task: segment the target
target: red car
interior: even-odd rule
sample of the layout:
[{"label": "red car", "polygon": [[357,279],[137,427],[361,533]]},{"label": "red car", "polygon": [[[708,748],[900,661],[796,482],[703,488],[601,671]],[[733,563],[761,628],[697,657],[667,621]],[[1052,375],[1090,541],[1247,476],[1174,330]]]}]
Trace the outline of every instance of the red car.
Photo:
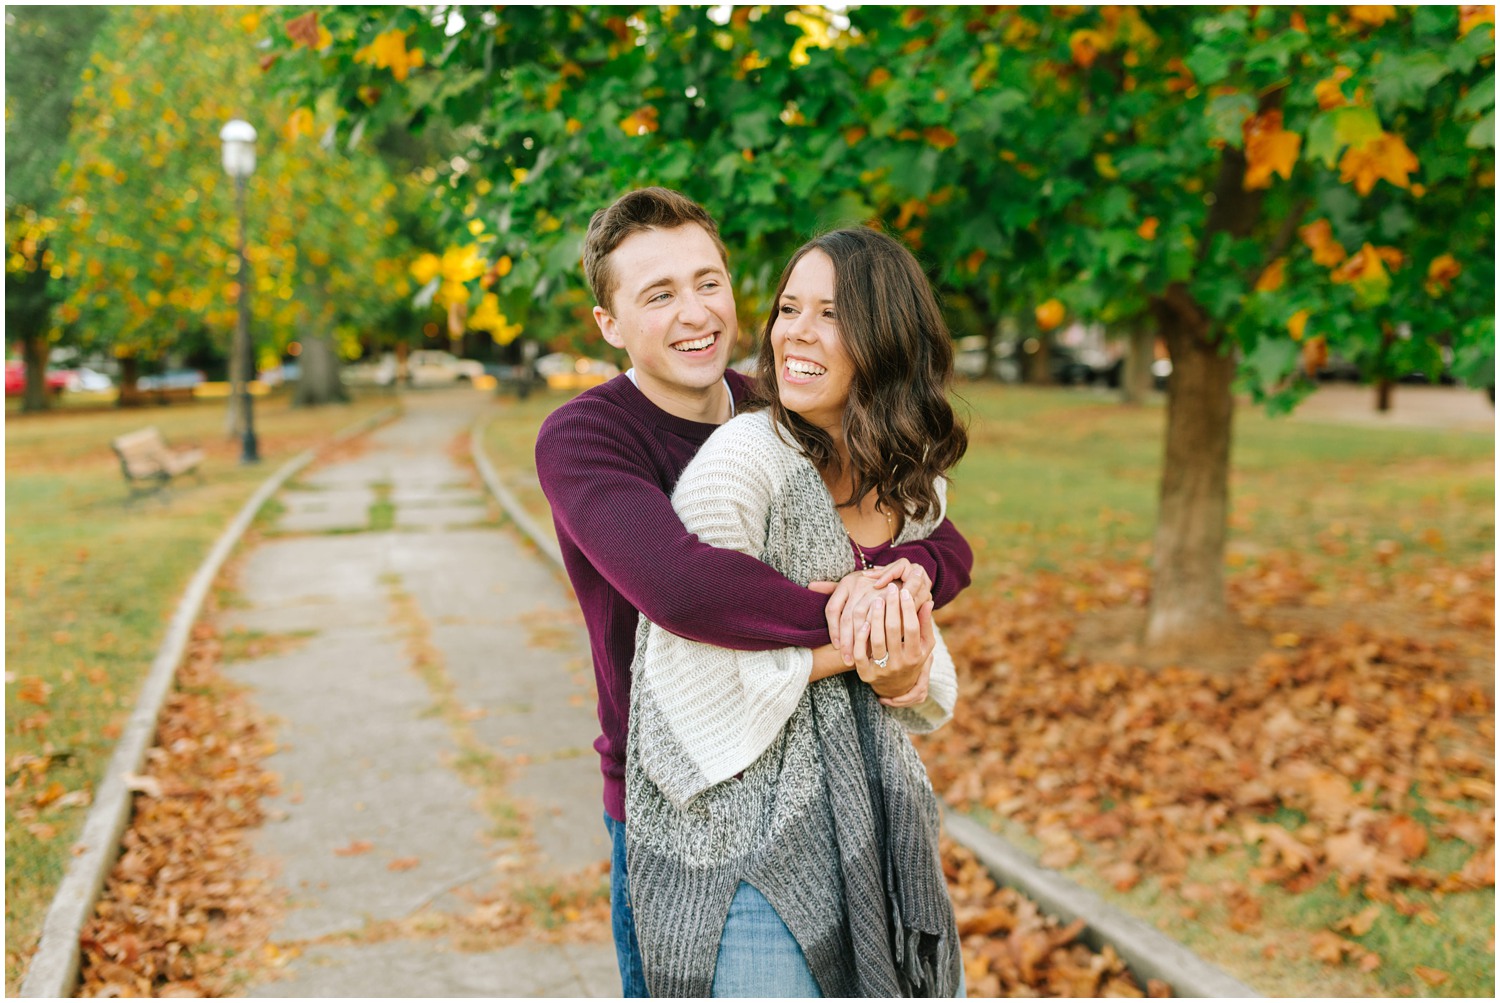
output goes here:
[{"label": "red car", "polygon": [[[7,360],[5,366],[5,395],[9,397],[22,395],[25,389],[26,373],[25,363],[17,360]],[[46,388],[49,393],[60,394],[68,384],[68,374],[60,371],[49,371],[46,375]]]}]

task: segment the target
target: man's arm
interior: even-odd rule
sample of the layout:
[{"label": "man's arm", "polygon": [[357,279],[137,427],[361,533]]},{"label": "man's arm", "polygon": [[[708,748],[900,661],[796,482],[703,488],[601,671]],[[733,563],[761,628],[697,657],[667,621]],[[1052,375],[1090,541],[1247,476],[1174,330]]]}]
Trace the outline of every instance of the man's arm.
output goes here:
[{"label": "man's arm", "polygon": [[932,597],[935,608],[943,608],[970,584],[973,562],[973,553],[969,544],[948,519],[944,518],[937,528],[928,538],[893,547],[888,553],[890,562],[905,558],[925,568],[932,583]]},{"label": "man's arm", "polygon": [[537,472],[560,531],[568,535],[605,579],[652,622],[679,636],[736,650],[759,651],[791,646],[813,648],[829,643],[824,613],[825,597],[800,586],[748,554],[708,546],[684,528],[639,444],[622,434],[622,417],[610,415],[610,404],[589,402],[589,406],[572,406],[548,419],[539,434],[536,448]]}]

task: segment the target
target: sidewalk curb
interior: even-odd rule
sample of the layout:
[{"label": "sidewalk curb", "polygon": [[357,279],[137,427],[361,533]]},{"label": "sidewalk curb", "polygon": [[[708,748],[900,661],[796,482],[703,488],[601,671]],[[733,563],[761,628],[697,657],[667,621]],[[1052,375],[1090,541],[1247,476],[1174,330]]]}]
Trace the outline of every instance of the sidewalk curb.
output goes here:
[{"label": "sidewalk curb", "polygon": [[[160,711],[173,684],[193,627],[216,575],[261,507],[284,483],[316,457],[321,448],[311,448],[288,461],[261,485],[223,532],[184,591],[101,782],[96,789],[94,801],[74,847],[71,860],[46,915],[39,940],[18,995],[27,998],[60,998],[70,996],[75,988],[81,959],[80,938],[118,853],[120,841],[130,817],[133,801],[125,776],[141,771],[154,738]],[[343,443],[400,413],[398,407],[391,406],[334,435],[327,446]]]},{"label": "sidewalk curb", "polygon": [[[1067,922],[1082,918],[1087,925],[1080,939],[1097,950],[1110,943],[1140,982],[1154,978],[1169,983],[1176,997],[1257,998],[1261,995],[1152,927],[1104,902],[1101,898],[1055,872],[1043,869],[998,835],[973,820],[943,806],[943,828],[949,836],[975,854],[997,882],[1021,891],[1049,913]],[[532,517],[501,482],[481,446],[480,432],[487,419],[480,419],[471,431],[471,450],[476,467],[505,512],[554,564],[565,573],[560,551],[553,537],[540,531]]]},{"label": "sidewalk curb", "polygon": [[1081,918],[1087,925],[1079,938],[1097,951],[1109,943],[1141,983],[1154,978],[1168,983],[1176,997],[1257,998],[1261,995],[1151,926],[1106,903],[1103,899],[1054,871],[1040,867],[1025,854],[975,820],[943,806],[943,826],[948,835],[974,853],[998,882],[1019,890],[1047,912],[1067,922]]},{"label": "sidewalk curb", "polygon": [[556,567],[560,571],[565,572],[561,551],[554,537],[539,526],[516,497],[505,487],[483,449],[481,442],[481,431],[490,418],[486,416],[477,420],[471,429],[470,446],[473,460],[487,486],[506,514],[518,527]]}]

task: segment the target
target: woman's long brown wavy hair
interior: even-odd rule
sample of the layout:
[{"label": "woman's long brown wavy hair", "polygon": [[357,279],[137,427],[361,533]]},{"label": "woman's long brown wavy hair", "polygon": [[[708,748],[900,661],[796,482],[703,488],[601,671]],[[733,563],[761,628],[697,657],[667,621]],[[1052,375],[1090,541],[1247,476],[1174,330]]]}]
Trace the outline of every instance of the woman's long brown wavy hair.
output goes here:
[{"label": "woman's long brown wavy hair", "polygon": [[912,253],[893,237],[873,229],[861,227],[833,231],[812,239],[797,251],[783,271],[758,350],[761,398],[777,423],[820,471],[838,471],[841,462],[833,439],[823,430],[788,410],[780,399],[771,333],[789,276],[803,256],[816,248],[833,261],[835,314],[842,342],[854,370],[842,425],[852,464],[853,495],[838,504],[854,504],[874,489],[882,509],[923,520],[939,509],[934,480],[953,466],[966,451],[967,435],[948,399],[953,373],[952,341],[927,278]]}]

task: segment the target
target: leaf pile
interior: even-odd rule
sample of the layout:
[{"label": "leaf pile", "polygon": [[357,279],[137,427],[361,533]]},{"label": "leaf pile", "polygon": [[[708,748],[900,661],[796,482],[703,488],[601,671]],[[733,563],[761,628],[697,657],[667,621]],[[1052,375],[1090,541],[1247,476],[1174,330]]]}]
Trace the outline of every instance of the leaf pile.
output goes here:
[{"label": "leaf pile", "polygon": [[259,765],[273,747],[269,729],[250,704],[216,672],[221,642],[210,626],[195,627],[189,652],[161,715],[156,746],[149,752],[146,773],[129,781],[137,793],[133,818],[122,842],[122,850],[93,917],[83,931],[79,996],[222,996],[268,934],[278,907],[266,874],[260,873],[248,846],[247,831],[262,823],[261,798],[275,792],[276,778]]},{"label": "leaf pile", "polygon": [[[1042,865],[1066,868],[1091,844],[1096,868],[1122,891],[1152,873],[1176,887],[1189,860],[1248,845],[1259,847],[1255,878],[1300,893],[1330,878],[1411,916],[1403,888],[1450,892],[1494,886],[1494,703],[1489,686],[1465,671],[1455,643],[1362,622],[1275,632],[1276,604],[1302,602],[1319,587],[1294,559],[1262,561],[1232,585],[1240,607],[1253,607],[1272,630],[1272,646],[1237,672],[1216,674],[1178,666],[1152,671],[1120,661],[1098,660],[1070,652],[1076,611],[1144,603],[1145,570],[1137,566],[1088,568],[1072,573],[1005,576],[986,594],[962,598],[943,616],[945,637],[960,667],[962,693],[952,725],[919,743],[936,787],[953,806],[985,808],[1024,823],[1043,844]],[[1373,598],[1388,598],[1393,588],[1411,587],[1423,618],[1473,630],[1493,629],[1493,567],[1488,563],[1415,583],[1355,582]],[[1461,839],[1472,851],[1458,870],[1440,870],[1423,863],[1429,845],[1436,839]],[[1239,922],[1253,926],[1259,906],[1247,896]]]},{"label": "leaf pile", "polygon": [[[1145,995],[1111,946],[1097,953],[1077,940],[1085,927],[1082,919],[1063,927],[1057,919],[1042,914],[1034,903],[1013,889],[997,887],[982,864],[965,847],[944,838],[942,850],[944,867],[963,948],[968,997],[973,998],[1028,996],[1059,997],[1141,997]],[[1148,988],[1151,997],[1170,997],[1170,986],[1152,979]]]}]

